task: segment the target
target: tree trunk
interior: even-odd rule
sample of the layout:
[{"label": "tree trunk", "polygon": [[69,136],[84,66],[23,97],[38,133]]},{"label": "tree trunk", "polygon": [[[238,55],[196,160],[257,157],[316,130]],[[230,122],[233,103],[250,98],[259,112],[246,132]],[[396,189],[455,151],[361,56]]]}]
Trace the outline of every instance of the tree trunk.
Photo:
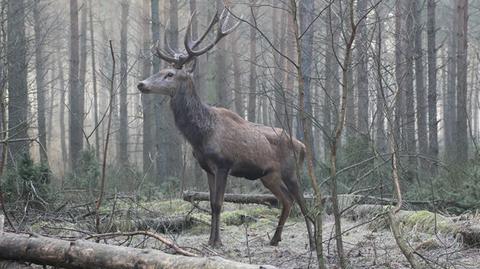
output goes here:
[{"label": "tree trunk", "polygon": [[22,261],[43,265],[47,265],[71,269],[96,268],[113,269],[136,268],[155,268],[176,269],[199,268],[221,268],[244,269],[275,268],[270,266],[250,265],[228,260],[218,257],[188,257],[169,254],[156,250],[148,249],[150,250],[95,243],[82,240],[73,241],[68,241],[38,236],[29,236],[9,233],[0,233],[0,259]]},{"label": "tree trunk", "polygon": [[[428,0],[427,5],[427,42],[428,64],[428,125],[429,129],[428,131],[429,137],[428,152],[429,158],[438,159],[438,136],[437,113],[437,75],[436,30],[436,0]],[[436,174],[436,165],[432,163],[430,170],[432,174]]]},{"label": "tree trunk", "polygon": [[[289,67],[289,63],[286,62],[284,57],[274,53],[273,58],[274,62],[273,85],[274,110],[275,122],[275,126],[281,128],[286,129],[288,128],[286,120],[287,116],[285,112],[286,108],[289,104],[289,100],[284,87],[288,82],[284,73],[287,69],[283,69]],[[285,54],[286,43],[290,42],[290,37],[287,30],[290,30],[288,19],[290,22],[290,19],[278,5],[278,1],[273,0],[272,24],[273,36],[273,44],[281,53]],[[281,18],[279,23],[278,18]]]},{"label": "tree trunk", "polygon": [[70,56],[69,63],[70,61],[69,74],[69,124],[70,168],[74,171],[79,160],[81,151],[83,147],[83,101],[83,93],[79,84],[79,40],[78,17],[78,0],[70,0]]},{"label": "tree trunk", "polygon": [[405,113],[406,110],[405,105],[405,76],[406,72],[404,64],[404,46],[403,35],[405,31],[404,21],[405,5],[404,0],[396,0],[395,5],[395,77],[397,89],[395,99],[395,108],[394,125],[393,129],[395,137],[395,140],[398,144],[398,150],[403,151],[404,149],[404,139],[403,132]]},{"label": "tree trunk", "polygon": [[[256,30],[251,26],[249,36],[250,39],[249,44],[249,56],[250,60],[249,67],[249,85],[248,106],[247,117],[249,121],[254,122],[256,121],[256,113],[257,99],[256,84],[257,80],[256,73],[256,63],[255,65],[256,59]],[[251,0],[250,2],[253,6],[256,2],[256,0]]]},{"label": "tree trunk", "polygon": [[[302,52],[301,66],[304,84],[304,107],[307,117],[312,117],[313,113],[312,108],[311,81],[312,69],[314,68],[313,61],[313,39],[315,32],[312,22],[313,22],[315,16],[314,11],[314,0],[304,0],[299,3],[300,33],[304,34],[301,40],[300,44]],[[308,132],[308,135],[311,139],[310,143],[312,156],[315,160],[315,149],[314,147],[315,143],[311,124],[308,126],[302,126],[302,120],[298,120],[297,124],[298,134],[300,134],[296,137],[302,140],[307,136],[304,132]]]},{"label": "tree trunk", "polygon": [[458,38],[457,53],[457,120],[456,124],[457,136],[455,137],[456,141],[456,161],[460,164],[464,164],[468,157],[468,146],[469,142],[468,135],[468,126],[467,119],[468,121],[467,100],[467,69],[468,65],[467,61],[468,45],[467,38],[468,40],[468,0],[457,0],[457,15],[458,19],[457,38]]},{"label": "tree trunk", "polygon": [[376,121],[376,128],[375,143],[376,149],[380,154],[387,153],[387,138],[385,132],[385,118],[386,114],[385,107],[385,103],[386,97],[383,96],[384,92],[383,85],[383,65],[382,61],[383,47],[383,40],[382,36],[384,27],[383,18],[385,12],[383,11],[382,7],[376,6],[376,21],[377,25],[376,42],[376,53],[375,58],[376,76],[376,111],[375,115]]},{"label": "tree trunk", "polygon": [[[415,72],[416,96],[417,109],[416,112],[416,117],[418,129],[418,153],[424,156],[428,156],[427,110],[427,103],[425,90],[424,77],[423,56],[422,33],[423,25],[422,18],[423,4],[418,1],[414,1],[413,13],[414,27]],[[428,162],[422,158],[419,161],[421,170],[425,172],[428,168]]]},{"label": "tree trunk", "polygon": [[[67,171],[68,167],[68,152],[67,148],[66,137],[67,131],[65,125],[65,117],[66,97],[66,93],[65,80],[62,62],[59,56],[57,65],[59,70],[60,94],[59,116],[60,128],[60,135],[61,153],[63,169],[64,175]],[[62,177],[62,181],[63,179],[65,177]],[[63,180],[62,183],[63,186]]]},{"label": "tree trunk", "polygon": [[97,130],[95,130],[95,147],[96,157],[98,161],[100,158],[100,141],[99,132],[100,134],[99,125],[98,101],[97,78],[96,69],[95,46],[94,32],[93,19],[93,11],[92,0],[89,0],[89,12],[90,34],[91,60],[91,66],[93,89],[93,99],[94,125]]},{"label": "tree trunk", "polygon": [[456,134],[455,127],[456,129],[456,97],[457,59],[457,39],[456,37],[458,25],[458,20],[456,12],[451,13],[452,23],[449,33],[448,56],[448,67],[447,90],[445,102],[444,120],[445,124],[444,126],[445,138],[445,159],[450,162],[454,161],[456,154],[456,146],[455,142]]},{"label": "tree trunk", "polygon": [[[215,87],[217,95],[217,102],[218,106],[228,108],[229,106],[229,96],[226,84],[227,75],[226,70],[227,66],[226,65],[226,58],[225,41],[220,42],[216,45],[215,60],[216,71],[215,78]],[[224,6],[223,0],[216,0],[216,6],[218,10],[222,10]],[[170,0],[175,2],[177,0]]]},{"label": "tree trunk", "polygon": [[323,124],[325,131],[324,139],[325,155],[325,161],[328,162],[330,158],[330,148],[331,148],[333,128],[332,116],[336,115],[334,108],[337,103],[337,97],[339,89],[338,86],[338,64],[335,57],[336,43],[337,45],[339,40],[338,22],[338,18],[334,9],[339,4],[334,4],[326,11],[325,22],[327,26],[325,29],[327,39],[325,45],[326,46],[325,51],[325,76],[326,80],[325,84],[323,102]]},{"label": "tree trunk", "polygon": [[[368,68],[368,63],[369,39],[365,20],[361,19],[359,22],[357,28],[358,34],[356,60],[357,64],[356,71],[357,99],[358,112],[357,117],[357,125],[358,131],[363,140],[363,147],[368,149],[369,130],[369,98],[368,75],[369,75]],[[364,16],[368,11],[367,1],[357,1],[356,14],[357,12],[357,20]],[[379,40],[376,41],[381,42],[381,36],[380,29],[378,29]],[[380,26],[381,22],[376,22]],[[381,50],[381,45],[377,48]]]},{"label": "tree trunk", "polygon": [[[150,157],[155,161],[155,171],[156,183],[161,183],[161,181],[164,177],[166,173],[166,158],[165,149],[162,148],[163,144],[162,143],[163,136],[162,132],[165,124],[163,118],[164,118],[162,106],[164,100],[163,96],[156,95],[151,98],[153,102],[152,107],[153,107],[152,122],[154,122],[155,130],[151,135],[153,153]],[[160,33],[159,0],[151,0],[151,25],[152,43],[157,44],[160,40]],[[160,70],[160,59],[157,57],[153,57],[153,65],[152,74],[158,73]]]},{"label": "tree trunk", "polygon": [[406,13],[404,17],[406,21],[405,26],[404,38],[406,39],[404,48],[405,56],[405,68],[406,70],[404,80],[405,78],[405,89],[406,111],[406,120],[405,124],[406,140],[406,146],[407,154],[409,155],[408,160],[407,174],[406,175],[407,180],[412,180],[416,177],[417,167],[417,157],[415,156],[417,152],[416,147],[416,128],[415,124],[416,118],[415,108],[414,79],[413,73],[414,47],[414,24],[415,2],[418,0],[408,0]]},{"label": "tree trunk", "polygon": [[128,104],[127,100],[128,88],[128,26],[129,6],[129,2],[125,0],[121,2],[121,17],[120,50],[120,100],[119,104],[120,108],[120,121],[118,143],[118,152],[117,150],[118,164],[122,167],[127,167],[129,162],[128,154],[128,137],[129,133],[128,128]]},{"label": "tree trunk", "polygon": [[[154,169],[154,165],[152,161],[155,153],[153,139],[153,127],[154,127],[152,99],[152,95],[141,94],[142,105],[143,121],[142,127],[143,135],[143,146],[142,150],[143,164],[143,172],[147,179],[151,176]],[[143,0],[142,13],[142,31],[141,35],[142,41],[142,60],[141,73],[142,79],[148,78],[151,74],[150,70],[151,66],[150,57],[150,17],[151,19],[150,10],[150,0]]]},{"label": "tree trunk", "polygon": [[[180,178],[184,163],[182,159],[182,142],[181,135],[177,130],[170,107],[168,102],[164,102],[161,106],[164,124],[162,127],[162,133],[156,135],[162,139],[161,154],[166,154],[165,171],[165,178]],[[164,42],[169,42],[170,46],[175,49],[179,48],[178,39],[178,35],[179,31],[178,26],[178,0],[170,0],[169,11],[169,29],[166,29],[168,34],[168,39]],[[226,91],[226,88],[222,89]]]},{"label": "tree trunk", "polygon": [[8,0],[8,6],[7,23],[8,27],[7,32],[7,51],[6,55],[7,59],[8,102],[8,137],[11,139],[18,139],[22,141],[14,142],[9,144],[9,151],[13,161],[9,167],[14,167],[20,159],[29,154],[28,127],[28,103],[27,66],[27,62],[26,58],[27,54],[25,31],[25,5],[24,0]]},{"label": "tree trunk", "polygon": [[237,42],[239,42],[239,37],[238,32],[235,31],[231,40],[232,51],[231,56],[232,54],[233,73],[234,81],[234,87],[235,107],[235,111],[243,118],[245,117],[244,108],[244,96],[242,93],[242,87],[241,83],[242,77],[240,68],[240,64],[239,60],[240,54],[238,50]]},{"label": "tree trunk", "polygon": [[44,55],[44,45],[43,41],[47,33],[43,30],[45,26],[43,26],[43,14],[41,14],[42,7],[40,5],[39,0],[35,0],[33,8],[35,44],[35,64],[37,99],[37,122],[38,126],[39,148],[40,161],[43,163],[48,163],[47,154],[47,140],[46,119],[45,114],[47,113],[46,108],[46,95],[47,91],[45,85],[45,77],[47,74],[47,70],[45,67],[46,58]]}]

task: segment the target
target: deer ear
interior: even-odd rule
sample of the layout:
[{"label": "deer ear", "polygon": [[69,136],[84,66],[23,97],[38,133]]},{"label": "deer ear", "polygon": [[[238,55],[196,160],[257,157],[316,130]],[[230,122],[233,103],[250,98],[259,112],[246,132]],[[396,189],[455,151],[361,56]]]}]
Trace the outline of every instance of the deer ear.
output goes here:
[{"label": "deer ear", "polygon": [[184,65],[184,69],[187,73],[191,73],[190,74],[194,72],[196,67],[196,61],[198,61],[194,58],[193,60],[188,63]]}]

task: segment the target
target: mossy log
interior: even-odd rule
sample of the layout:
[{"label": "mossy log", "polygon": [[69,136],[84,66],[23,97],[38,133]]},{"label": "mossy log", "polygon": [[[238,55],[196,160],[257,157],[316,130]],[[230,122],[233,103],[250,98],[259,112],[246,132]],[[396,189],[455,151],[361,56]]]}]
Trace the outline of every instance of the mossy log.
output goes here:
[{"label": "mossy log", "polygon": [[157,232],[163,233],[172,232],[180,232],[184,230],[188,229],[193,226],[194,222],[193,218],[190,216],[177,216],[175,217],[161,218],[127,219],[123,220],[115,221],[111,227],[107,232],[114,232],[118,231],[125,232],[129,232],[139,230],[153,230]]},{"label": "mossy log", "polygon": [[[226,193],[223,200],[226,202],[242,204],[259,204],[274,207],[279,207],[279,203],[275,196],[271,194],[236,194]],[[339,203],[341,210],[356,204],[379,205],[393,205],[397,202],[392,199],[372,196],[358,195],[345,194],[343,195],[338,195]],[[184,191],[183,196],[183,200],[190,202],[197,201],[209,201],[209,192],[202,192]],[[411,201],[405,203],[405,208],[412,209],[429,209],[433,208],[430,202],[425,201]],[[331,197],[329,196],[322,197],[322,202],[325,206],[327,214],[330,214]],[[313,203],[313,195],[307,194],[303,196],[307,203]]]},{"label": "mossy log", "polygon": [[188,269],[192,268],[215,269],[219,268],[246,269],[275,268],[267,265],[264,266],[247,264],[224,259],[219,257],[188,257],[169,254],[157,250],[147,249],[141,249],[95,243],[82,240],[72,241],[68,241],[40,236],[30,236],[21,234],[5,233],[0,233],[0,260],[7,260],[54,266],[70,269],[97,268],[112,269],[129,269],[133,268],[146,269],[154,268],[171,269]]},{"label": "mossy log", "polygon": [[[242,194],[236,194],[226,193],[224,197],[224,201],[227,202],[243,204],[258,204],[270,206],[275,207],[279,207],[279,203],[275,196],[267,194],[248,194],[250,195]],[[197,201],[209,201],[210,197],[208,192],[199,192],[185,191],[183,194],[183,200],[190,202]]]},{"label": "mossy log", "polygon": [[[461,236],[465,245],[471,247],[480,247],[480,220],[477,218],[463,220],[456,217],[448,217],[438,213],[424,210],[416,211],[400,210],[395,216],[396,221],[398,221],[401,227],[409,229],[415,228],[417,231],[430,234],[440,233],[447,234],[457,235]],[[344,215],[346,217],[354,221],[357,221],[361,219],[370,219],[373,221],[369,223],[369,228],[373,230],[383,229],[389,227],[386,215],[389,209],[389,206],[371,205],[358,205],[348,210]]]}]

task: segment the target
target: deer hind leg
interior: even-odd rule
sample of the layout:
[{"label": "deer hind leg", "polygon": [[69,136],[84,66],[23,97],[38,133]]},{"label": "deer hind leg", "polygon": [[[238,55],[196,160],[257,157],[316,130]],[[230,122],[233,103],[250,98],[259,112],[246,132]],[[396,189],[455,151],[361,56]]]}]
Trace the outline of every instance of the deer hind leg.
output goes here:
[{"label": "deer hind leg", "polygon": [[314,224],[311,218],[309,217],[307,208],[306,203],[296,177],[294,176],[290,176],[283,179],[283,181],[287,187],[288,190],[294,199],[298,204],[300,208],[301,212],[305,219],[308,234],[309,240],[310,249],[314,251],[315,247],[313,228]]},{"label": "deer hind leg", "polygon": [[220,214],[223,203],[226,183],[227,178],[228,174],[228,170],[224,170],[218,169],[214,175],[208,174],[209,187],[210,191],[210,202],[212,214],[211,219],[211,231],[210,235],[209,244],[214,247],[221,246],[222,244],[220,237]]},{"label": "deer hind leg", "polygon": [[270,175],[263,178],[261,180],[264,186],[272,192],[282,205],[282,210],[279,219],[278,224],[276,228],[275,233],[270,242],[270,246],[271,245],[276,247],[281,240],[281,236],[285,222],[289,215],[293,204],[293,200],[286,187],[279,176],[274,175]]}]

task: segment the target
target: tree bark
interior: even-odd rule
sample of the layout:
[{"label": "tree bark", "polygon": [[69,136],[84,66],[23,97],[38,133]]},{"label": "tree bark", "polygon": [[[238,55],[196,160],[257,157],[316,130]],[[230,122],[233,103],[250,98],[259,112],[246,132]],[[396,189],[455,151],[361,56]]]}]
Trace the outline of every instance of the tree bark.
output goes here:
[{"label": "tree bark", "polygon": [[[364,138],[364,142],[368,143],[369,133],[369,101],[368,60],[369,42],[366,22],[363,19],[359,21],[357,28],[358,34],[356,60],[357,64],[356,71],[357,101],[358,110],[357,119],[357,126],[359,134]],[[359,19],[365,15],[368,10],[367,5],[368,1],[357,1],[356,11],[357,15],[357,19]],[[368,149],[368,144],[365,143],[364,147]],[[376,40],[381,42],[381,33],[380,36],[380,40]],[[378,26],[382,22],[377,22]],[[378,29],[379,33],[380,29]],[[379,49],[381,49],[380,45]]]},{"label": "tree bark", "polygon": [[457,136],[455,137],[456,141],[456,161],[460,164],[464,164],[468,157],[468,146],[469,142],[468,133],[468,122],[467,99],[467,72],[468,64],[467,59],[468,49],[468,0],[457,0],[457,15],[458,19],[457,38],[458,45],[457,46],[457,103],[457,119],[456,123]]},{"label": "tree bark", "polygon": [[79,83],[79,39],[78,16],[78,0],[70,0],[70,53],[69,84],[69,138],[70,168],[74,171],[79,160],[81,151],[83,147],[83,101],[83,93],[81,90]]},{"label": "tree bark", "polygon": [[[249,34],[250,41],[249,42],[249,56],[250,60],[249,67],[249,85],[248,106],[247,117],[249,121],[254,122],[256,121],[256,113],[257,99],[256,84],[257,80],[256,73],[256,63],[255,65],[257,55],[256,54],[256,30],[251,26]],[[251,0],[251,5],[254,5],[256,2],[256,0]]]},{"label": "tree bark", "polygon": [[[418,153],[424,156],[428,156],[428,135],[427,112],[427,104],[424,80],[423,54],[422,35],[423,28],[422,17],[422,10],[423,12],[422,4],[418,1],[414,1],[413,20],[414,18],[414,27],[415,73],[416,95],[416,105],[417,103],[416,117],[418,129]],[[422,171],[426,171],[428,168],[428,162],[424,159],[420,159],[419,161]]]},{"label": "tree bark", "polygon": [[[147,179],[153,174],[154,169],[154,165],[152,161],[155,153],[153,139],[153,126],[154,128],[152,95],[141,94],[142,105],[143,121],[142,127],[143,135],[142,155],[143,159],[143,172]],[[151,73],[150,41],[150,20],[151,16],[150,11],[150,0],[143,0],[142,13],[142,31],[141,35],[142,41],[142,49],[141,74],[143,80],[149,77]]]},{"label": "tree bark", "polygon": [[405,42],[404,50],[405,54],[405,86],[406,114],[405,130],[406,134],[406,146],[407,154],[409,155],[408,160],[407,174],[406,175],[407,180],[412,180],[416,178],[417,170],[417,157],[415,156],[417,152],[416,139],[416,127],[415,123],[416,119],[415,102],[413,65],[415,44],[414,43],[414,24],[415,2],[418,0],[408,0],[406,4],[406,13],[404,17],[405,21],[405,30],[404,34]]},{"label": "tree bark", "polygon": [[19,139],[23,141],[9,143],[9,150],[12,162],[10,163],[10,167],[14,167],[20,159],[29,154],[29,149],[28,132],[28,104],[27,65],[27,54],[25,30],[25,5],[24,0],[9,0],[7,4],[8,5],[7,22],[8,27],[7,32],[7,50],[6,54],[7,60],[8,102],[8,137],[11,139]]},{"label": "tree bark", "polygon": [[[61,155],[63,160],[62,165],[64,175],[68,169],[68,152],[66,140],[66,135],[67,133],[65,123],[65,117],[66,97],[66,93],[65,80],[62,62],[58,56],[58,61],[57,65],[59,70],[60,96],[59,115],[60,129],[60,133]],[[62,186],[63,184],[63,177],[62,178]]]},{"label": "tree bark", "polygon": [[118,152],[117,150],[118,164],[122,167],[127,167],[129,163],[128,152],[128,137],[129,133],[128,126],[128,104],[127,100],[128,88],[128,28],[129,6],[129,2],[125,0],[121,2],[121,17],[120,50],[120,100],[119,104],[120,108],[120,121],[118,143]]},{"label": "tree bark", "polygon": [[452,22],[449,34],[448,48],[447,83],[447,90],[444,102],[445,102],[444,120],[445,152],[445,159],[449,162],[453,162],[456,155],[456,146],[455,142],[456,132],[455,130],[456,126],[456,96],[457,88],[456,90],[457,66],[457,41],[456,37],[458,25],[458,20],[456,12],[451,13]]},{"label": "tree bark", "polygon": [[235,110],[238,115],[243,118],[245,117],[244,108],[245,110],[244,103],[244,96],[242,92],[242,86],[241,84],[242,76],[239,59],[241,54],[240,54],[238,49],[237,42],[239,42],[239,37],[238,32],[235,31],[231,40],[232,52],[233,75],[234,79],[234,92]]},{"label": "tree bark", "polygon": [[[289,63],[286,62],[284,57],[274,53],[273,58],[274,62],[273,87],[275,126],[281,128],[286,129],[288,128],[286,120],[287,116],[286,113],[286,108],[289,104],[289,99],[286,93],[285,85],[289,83],[288,78],[284,75],[285,71],[289,67]],[[273,6],[272,15],[273,44],[281,53],[285,54],[286,47],[286,43],[289,43],[292,37],[288,34],[288,30],[291,30],[291,20],[280,7],[277,0],[272,1]]]},{"label": "tree bark", "polygon": [[[229,98],[228,90],[226,86],[227,73],[226,72],[226,52],[225,41],[220,42],[216,45],[215,60],[216,71],[215,78],[215,88],[217,96],[217,102],[218,106],[228,108],[229,106]],[[216,0],[216,6],[218,10],[223,10],[224,4],[224,0]],[[176,1],[177,0],[171,0]]]},{"label": "tree bark", "polygon": [[[304,33],[299,45],[301,46],[302,54],[301,65],[304,84],[304,109],[307,117],[313,117],[311,89],[311,77],[314,66],[313,61],[313,39],[315,32],[313,21],[314,19],[314,0],[305,0],[299,2],[299,20],[300,33]],[[308,135],[311,139],[311,148],[312,156],[315,160],[315,149],[314,147],[315,143],[311,123],[307,126],[303,126],[302,120],[297,120],[297,126],[298,132],[297,138],[303,140],[306,136],[305,132],[308,132]]]},{"label": "tree bark", "polygon": [[44,55],[44,43],[46,32],[44,31],[43,20],[43,14],[41,14],[41,8],[39,0],[35,0],[33,8],[34,25],[35,47],[35,72],[37,96],[37,118],[39,142],[39,151],[40,161],[43,163],[48,163],[47,152],[47,140],[46,119],[45,114],[47,113],[46,108],[46,95],[47,91],[45,83],[45,77],[47,74],[47,70],[45,67],[46,58]]},{"label": "tree bark", "polygon": [[[161,106],[164,124],[162,127],[161,133],[157,133],[157,135],[162,141],[160,153],[166,155],[164,170],[164,174],[165,178],[180,178],[181,173],[184,163],[182,159],[182,137],[176,127],[170,107],[168,102],[164,102]],[[169,29],[166,29],[169,38],[164,42],[169,42],[170,46],[175,49],[179,48],[178,39],[179,34],[178,21],[178,0],[170,0],[169,11]],[[222,89],[226,91],[226,88]]]},{"label": "tree bark", "polygon": [[[436,36],[436,0],[428,0],[427,5],[427,42],[428,64],[428,136],[429,134],[428,154],[430,158],[437,159],[439,150],[438,147],[438,134],[437,111],[437,59]],[[432,164],[430,167],[430,172],[435,175],[436,173],[436,165]]]},{"label": "tree bark", "polygon": [[382,37],[384,24],[383,21],[384,12],[381,6],[376,6],[376,22],[377,26],[376,39],[376,53],[375,57],[376,77],[376,111],[375,115],[376,123],[376,129],[375,142],[376,150],[381,154],[387,153],[387,139],[385,131],[385,118],[386,114],[385,107],[385,103],[386,97],[383,96],[384,92],[383,85],[383,65],[382,61],[383,47],[383,39]]},{"label": "tree bark", "polygon": [[228,260],[218,257],[189,257],[172,255],[157,250],[145,249],[140,249],[118,246],[94,243],[81,240],[73,241],[67,241],[39,236],[29,236],[9,233],[2,233],[0,237],[0,259],[30,262],[35,264],[56,266],[71,269],[98,268],[112,269],[141,268],[155,268],[176,269],[199,268],[217,268],[248,269],[275,268],[270,266],[250,265]]},{"label": "tree bark", "polygon": [[93,11],[92,0],[89,0],[89,13],[90,35],[91,61],[92,82],[93,86],[93,96],[94,122],[94,126],[98,129],[95,132],[95,147],[96,157],[98,161],[100,158],[100,138],[99,134],[100,132],[98,124],[99,124],[98,101],[97,77],[96,68],[95,45],[94,31],[93,18]]},{"label": "tree bark", "polygon": [[395,99],[395,110],[393,131],[395,136],[395,139],[399,146],[397,150],[403,151],[405,147],[404,144],[404,135],[403,129],[405,121],[405,110],[406,112],[405,103],[405,78],[406,72],[404,64],[404,42],[403,37],[405,25],[403,16],[405,15],[405,0],[396,0],[395,5],[395,78],[397,89]]}]

